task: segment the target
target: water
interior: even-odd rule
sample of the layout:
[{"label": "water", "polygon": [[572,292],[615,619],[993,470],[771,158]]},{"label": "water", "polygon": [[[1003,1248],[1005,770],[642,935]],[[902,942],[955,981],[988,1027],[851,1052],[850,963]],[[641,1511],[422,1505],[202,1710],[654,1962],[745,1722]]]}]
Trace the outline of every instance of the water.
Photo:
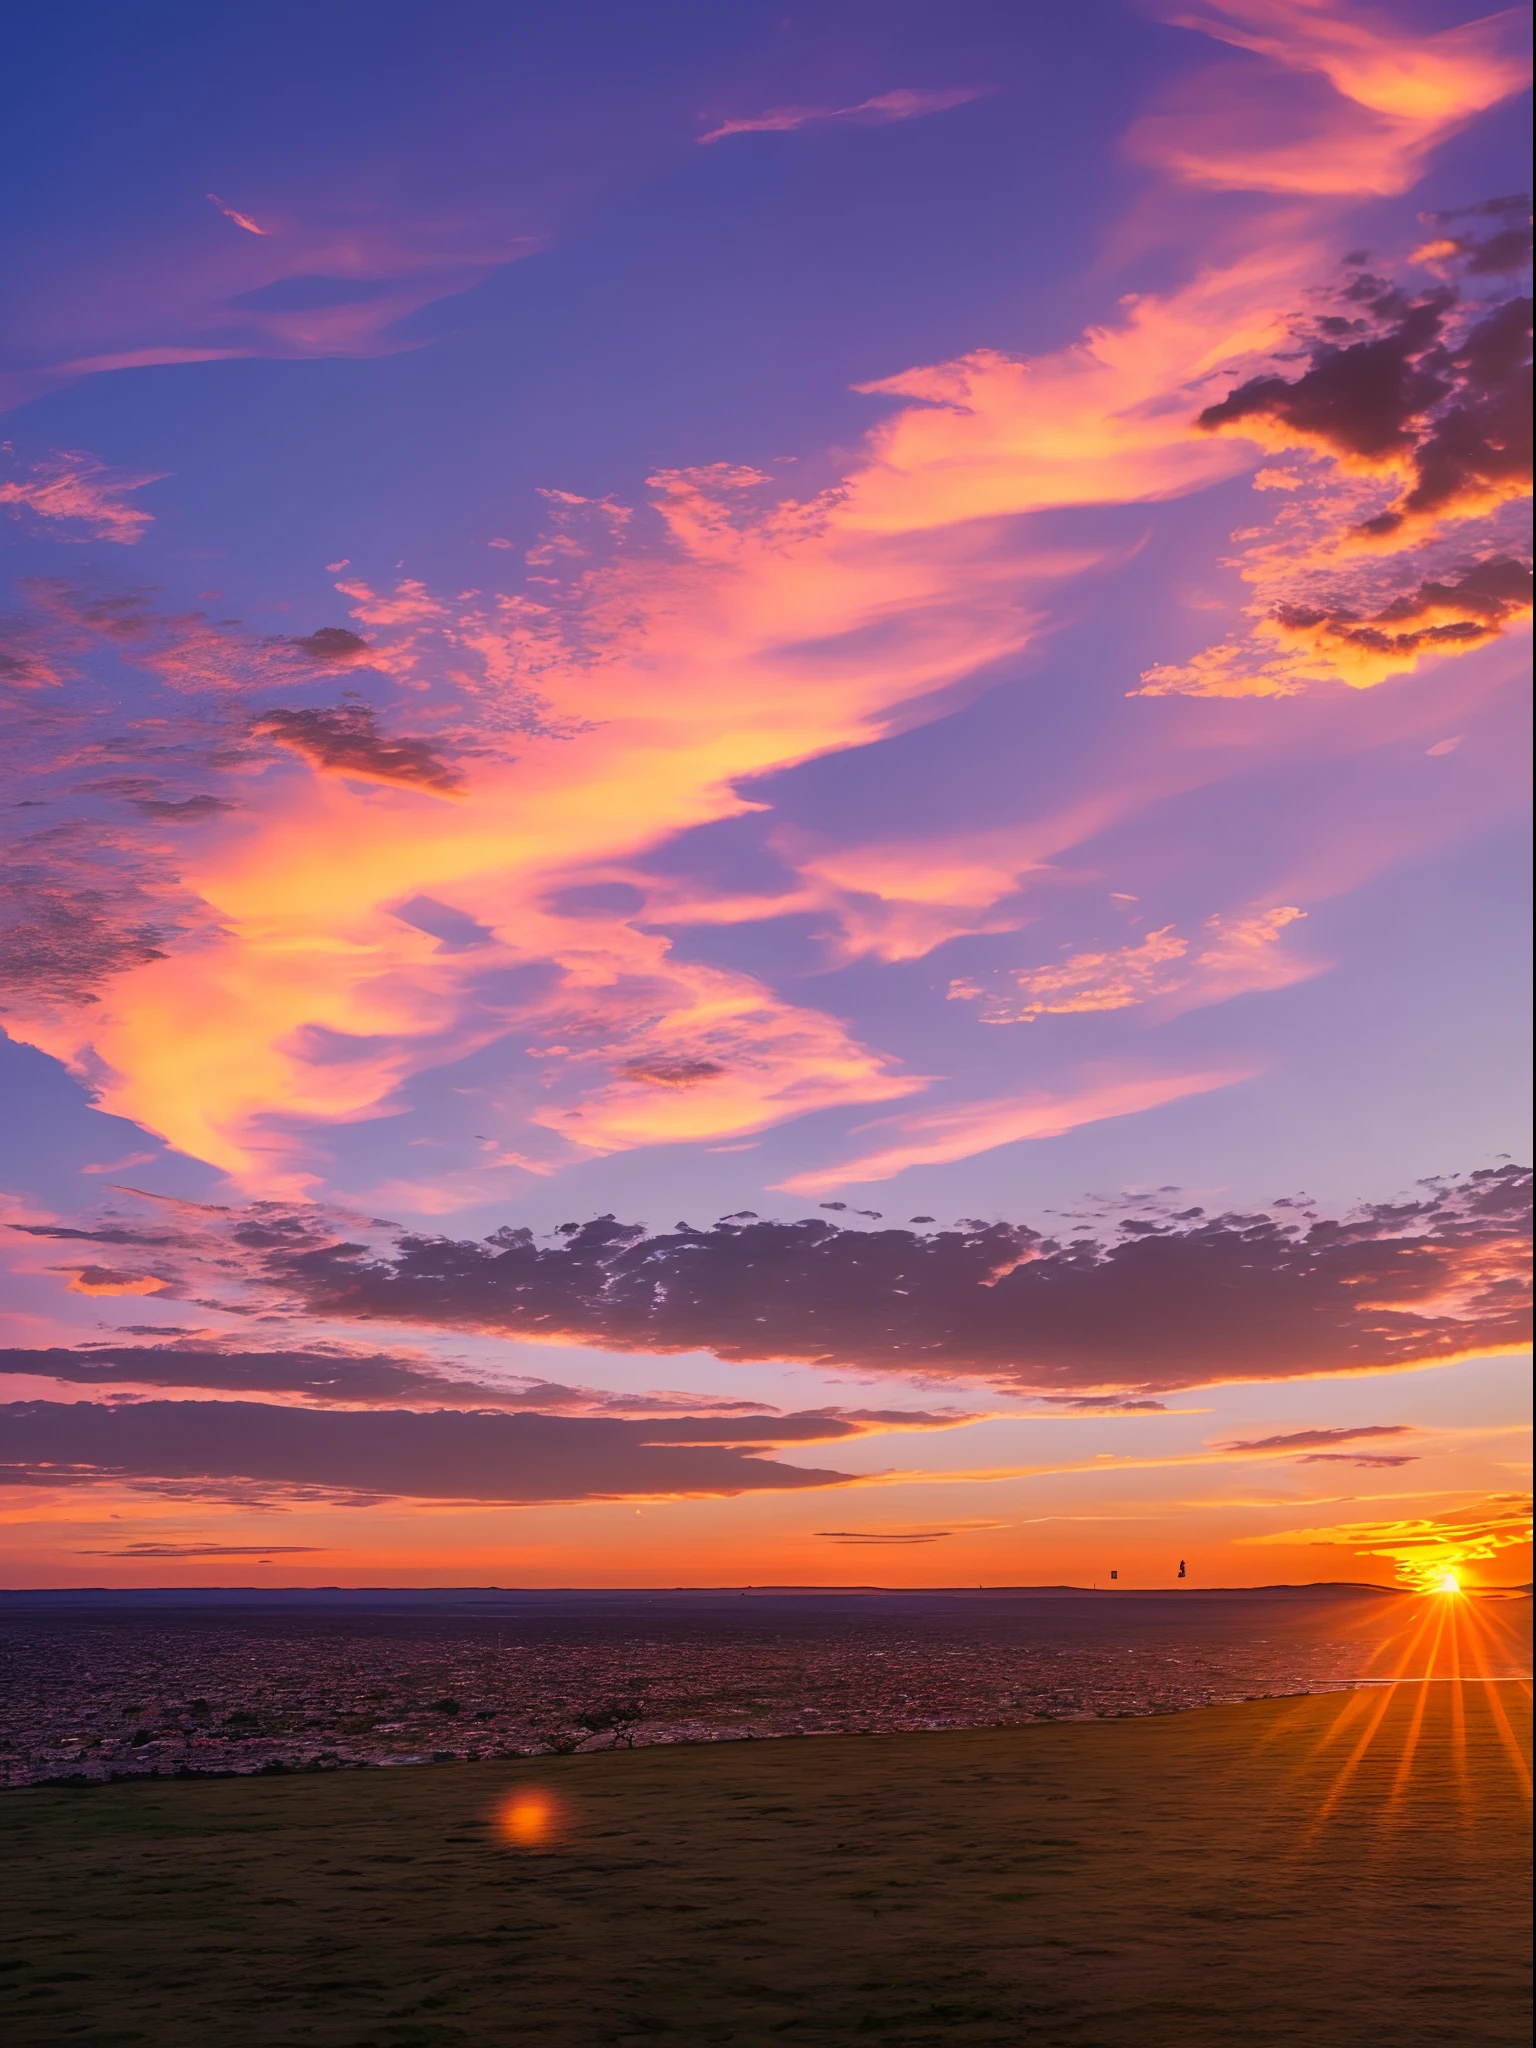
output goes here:
[{"label": "water", "polygon": [[10,1786],[57,1778],[442,1762],[572,1748],[976,1726],[1163,1713],[1257,1697],[1337,1690],[1394,1676],[1447,1675],[1454,1658],[1466,1672],[1509,1679],[1530,1674],[1530,1600],[1516,1597],[1460,1600],[1454,1650],[1434,1602],[1367,1587],[1322,1587],[1239,1593],[927,1592],[832,1591],[554,1592],[41,1593],[0,1595],[0,1770]]}]

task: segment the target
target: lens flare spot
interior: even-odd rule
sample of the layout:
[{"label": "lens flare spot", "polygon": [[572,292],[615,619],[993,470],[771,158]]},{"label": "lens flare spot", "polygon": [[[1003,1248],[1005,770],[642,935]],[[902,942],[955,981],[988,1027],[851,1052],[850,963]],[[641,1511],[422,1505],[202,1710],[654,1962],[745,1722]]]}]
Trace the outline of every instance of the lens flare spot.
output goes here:
[{"label": "lens flare spot", "polygon": [[507,1795],[497,1807],[495,1815],[496,1833],[502,1842],[514,1848],[529,1849],[546,1846],[558,1836],[563,1820],[563,1809],[553,1795],[540,1789],[522,1788]]}]

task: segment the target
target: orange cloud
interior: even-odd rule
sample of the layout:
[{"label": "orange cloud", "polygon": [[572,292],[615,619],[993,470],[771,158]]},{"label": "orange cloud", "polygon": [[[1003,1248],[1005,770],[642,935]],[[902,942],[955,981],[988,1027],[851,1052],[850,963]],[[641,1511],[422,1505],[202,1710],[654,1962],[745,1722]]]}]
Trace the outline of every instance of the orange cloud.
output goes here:
[{"label": "orange cloud", "polygon": [[149,1295],[163,1292],[169,1283],[161,1277],[94,1265],[88,1265],[75,1272],[69,1283],[70,1291],[93,1296]]},{"label": "orange cloud", "polygon": [[1076,953],[1059,966],[1018,970],[1004,977],[1016,994],[969,981],[953,981],[949,990],[950,999],[976,1000],[984,1023],[1030,1022],[1043,1015],[1120,1010],[1160,998],[1179,997],[1181,1009],[1226,1000],[1239,994],[1284,987],[1317,973],[1318,965],[1286,956],[1274,950],[1282,929],[1307,914],[1293,905],[1229,917],[1215,916],[1204,922],[1204,940],[1197,951],[1169,925],[1146,935],[1138,944],[1103,953]]},{"label": "orange cloud", "polygon": [[1100,1084],[1070,1096],[1007,1097],[882,1120],[864,1130],[891,1129],[893,1141],[833,1168],[798,1174],[778,1184],[784,1191],[816,1195],[853,1183],[888,1179],[912,1166],[948,1163],[1021,1140],[1056,1137],[1085,1124],[1145,1111],[1253,1077],[1254,1068],[1206,1071],[1172,1076],[1141,1077]]},{"label": "orange cloud", "polygon": [[1469,1564],[1491,1560],[1503,1550],[1532,1542],[1532,1500],[1529,1494],[1491,1494],[1456,1510],[1428,1517],[1359,1522],[1238,1537],[1232,1540],[1249,1545],[1314,1545],[1347,1548],[1359,1555],[1393,1559],[1399,1579],[1420,1593],[1437,1590],[1447,1575]]},{"label": "orange cloud", "polygon": [[1173,12],[1171,21],[1268,60],[1274,71],[1239,62],[1220,65],[1173,88],[1160,108],[1137,122],[1126,141],[1130,155],[1186,181],[1204,187],[1308,195],[1399,193],[1417,181],[1428,153],[1477,114],[1524,88],[1531,71],[1523,45],[1523,12],[1514,9],[1428,36],[1416,36],[1382,13],[1321,0],[1220,0],[1207,10]]},{"label": "orange cloud", "polygon": [[[1139,297],[1076,345],[1026,362],[984,349],[862,387],[903,404],[872,432],[837,484],[808,500],[777,498],[759,473],[728,465],[655,477],[660,542],[610,546],[628,511],[557,492],[525,596],[450,598],[409,580],[384,593],[357,576],[338,586],[369,633],[367,666],[412,692],[411,739],[378,744],[375,714],[358,709],[268,713],[266,731],[287,753],[240,757],[242,809],[207,817],[181,875],[200,906],[193,942],[104,948],[91,1014],[19,1009],[16,1028],[94,1079],[100,1103],[253,1183],[302,1185],[305,1126],[385,1114],[410,1076],[502,1039],[533,1064],[502,1088],[492,1156],[537,1169],[626,1145],[731,1140],[816,1107],[891,1100],[921,1086],[827,1015],[786,1001],[747,975],[690,963],[624,912],[561,909],[584,884],[628,871],[650,849],[751,808],[741,783],[881,736],[949,688],[1019,654],[1039,629],[1043,593],[1101,559],[1091,548],[1046,548],[1018,522],[1048,509],[1160,501],[1207,487],[1254,465],[1253,442],[1195,425],[1233,395],[1233,364],[1273,362],[1322,257],[1294,225],[1234,261],[1214,262],[1169,294]],[[502,240],[360,213],[345,229],[306,228],[263,212],[266,237],[218,237],[254,272],[224,299],[252,323],[239,352],[309,354],[378,351],[399,314],[522,253]],[[780,904],[830,908],[844,957],[911,958],[961,931],[999,931],[1018,921],[1003,903],[1049,848],[1050,833],[1002,843],[804,851],[798,885]],[[70,615],[177,689],[285,679],[305,642],[255,643],[201,617],[155,620],[112,601]],[[902,1124],[895,1143],[854,1165],[884,1173],[1224,1084],[1231,1074],[1091,1090],[1074,1105],[991,1103]],[[484,937],[444,944],[400,912],[425,897]],[[903,119],[923,96],[889,95],[844,113]],[[1228,968],[1199,956],[1213,987]]]},{"label": "orange cloud", "polygon": [[264,236],[268,231],[260,226],[248,215],[229,207],[216,195],[210,192],[206,196],[213,205],[227,218],[236,225],[252,235]]},{"label": "orange cloud", "polygon": [[[743,812],[738,782],[877,737],[901,709],[1022,650],[1037,627],[1032,597],[1093,564],[1091,550],[1044,550],[999,520],[1057,505],[1175,495],[1218,479],[1247,459],[1236,445],[1191,431],[1191,408],[1228,390],[1227,363],[1279,338],[1275,293],[1299,287],[1304,251],[1256,255],[1130,308],[1122,325],[1031,365],[985,354],[875,386],[917,400],[875,430],[845,481],[807,502],[774,498],[756,471],[663,472],[654,480],[665,545],[611,552],[622,509],[560,496],[553,513],[562,547],[527,597],[450,600],[411,582],[382,595],[355,577],[340,586],[368,634],[367,664],[412,686],[417,734],[472,745],[475,758],[453,806],[430,790],[270,771],[242,788],[245,807],[203,831],[183,879],[204,905],[204,941],[113,977],[90,1015],[17,1019],[35,1043],[96,1075],[102,1106],[251,1181],[298,1183],[304,1124],[380,1113],[407,1077],[513,1032],[536,1037],[540,1075],[508,1098],[503,1144],[531,1124],[547,1163],[623,1144],[734,1139],[811,1108],[891,1099],[917,1086],[826,1016],[783,1001],[747,976],[685,963],[622,915],[563,915],[559,894],[697,826]],[[903,958],[957,931],[1012,922],[984,906],[1039,857],[1027,834],[1014,849],[957,846],[943,889],[898,854],[809,854],[805,887],[845,906],[848,947]],[[203,618],[150,622],[141,606],[70,603],[67,614],[179,687],[291,673],[297,643],[252,643]],[[427,896],[493,935],[483,950],[444,950],[391,908]],[[708,1060],[726,1073],[685,1091],[637,1082],[635,1060]],[[544,988],[512,998],[482,994],[487,975],[515,966],[542,970]]]}]

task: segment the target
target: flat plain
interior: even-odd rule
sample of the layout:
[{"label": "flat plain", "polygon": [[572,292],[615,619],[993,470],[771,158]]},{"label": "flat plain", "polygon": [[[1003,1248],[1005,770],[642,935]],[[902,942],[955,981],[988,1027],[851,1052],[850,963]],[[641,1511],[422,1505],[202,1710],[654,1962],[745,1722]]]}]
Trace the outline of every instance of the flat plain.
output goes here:
[{"label": "flat plain", "polygon": [[[381,1771],[18,1790],[4,1798],[8,1910],[0,2008],[12,2047],[470,2048],[854,2042],[1082,2048],[1375,2048],[1528,2043],[1530,1687],[1435,1681],[1106,1722],[668,1747]],[[496,1816],[519,1797],[546,1800],[555,1819],[532,1847],[502,1840]]]}]

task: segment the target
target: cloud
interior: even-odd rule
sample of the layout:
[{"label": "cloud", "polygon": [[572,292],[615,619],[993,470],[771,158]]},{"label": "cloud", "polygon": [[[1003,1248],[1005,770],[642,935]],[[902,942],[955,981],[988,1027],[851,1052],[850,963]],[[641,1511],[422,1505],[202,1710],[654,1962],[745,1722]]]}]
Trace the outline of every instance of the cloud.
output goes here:
[{"label": "cloud", "polygon": [[[233,622],[158,613],[147,599],[44,591],[64,634],[96,639],[171,688],[222,701],[264,686],[284,694],[265,736],[306,752],[319,776],[263,774],[245,722],[220,742],[243,808],[202,833],[196,871],[201,910],[134,920],[157,933],[141,959],[105,951],[96,1006],[18,1020],[34,1043],[94,1080],[101,1105],[268,1193],[293,1193],[316,1165],[316,1127],[397,1109],[411,1077],[495,1047],[498,1120],[479,1162],[411,1180],[410,1200],[439,1212],[498,1194],[509,1172],[545,1173],[627,1147],[738,1142],[815,1109],[893,1102],[929,1086],[833,1016],[744,972],[706,965],[657,926],[817,912],[834,958],[912,959],[959,933],[1013,929],[1020,881],[1072,835],[1070,819],[947,845],[915,832],[863,850],[784,842],[793,878],[768,901],[655,881],[640,913],[590,896],[660,854],[757,807],[762,779],[930,719],[1039,641],[1064,585],[1109,559],[1108,545],[1047,543],[1035,514],[1176,499],[1254,468],[1257,402],[1217,432],[1196,423],[1265,377],[1298,382],[1296,307],[1319,282],[1325,257],[1295,222],[1230,259],[1218,252],[1170,292],[1138,296],[1071,346],[1025,361],[985,349],[861,387],[893,405],[825,490],[798,498],[744,465],[657,472],[650,513],[549,491],[549,527],[518,595],[444,594],[408,578],[383,591],[353,572],[340,586],[353,620],[299,639],[258,639]],[[1473,643],[1451,629],[1504,604],[1479,565],[1517,559],[1478,519],[1457,521],[1470,558],[1447,566],[1377,536],[1346,575],[1319,554],[1416,487],[1404,471],[1355,472],[1314,439],[1292,457],[1319,485],[1283,494],[1298,520],[1246,555],[1264,623],[1240,643],[1148,672],[1148,692],[1283,693],[1367,659],[1371,632],[1441,650]],[[412,740],[385,740],[391,709],[295,710],[299,667],[365,666],[409,697]],[[1329,349],[1382,340],[1405,324],[1411,297],[1354,286],[1308,330],[1305,378]],[[991,1103],[894,1134],[887,1151],[944,1159],[1010,1140],[1018,1105]],[[1480,402],[1488,380],[1463,348],[1477,320],[1458,300],[1436,332],[1447,396],[1429,426]],[[427,899],[489,937],[471,948],[436,944],[397,907]],[[1099,825],[1180,777],[1156,758],[1140,788],[1114,791]],[[1286,948],[1250,942],[1229,976],[1280,972]],[[144,815],[146,855],[195,817]],[[186,804],[220,789],[203,778],[143,801]],[[1206,934],[1195,982],[1224,985]],[[1209,747],[1183,784],[1221,774]],[[1332,319],[1365,321],[1369,333],[1324,334]],[[1452,263],[1481,260],[1479,225]],[[1308,634],[1305,650],[1263,635]]]},{"label": "cloud", "polygon": [[[1331,682],[1364,689],[1415,671],[1427,657],[1458,654],[1486,644],[1531,612],[1529,544],[1522,504],[1530,493],[1530,300],[1465,298],[1454,282],[1416,293],[1361,267],[1349,273],[1325,312],[1293,322],[1292,347],[1308,364],[1299,376],[1280,356],[1197,414],[1199,432],[1238,437],[1292,458],[1292,468],[1258,470],[1255,487],[1285,486],[1286,500],[1270,527],[1243,529],[1234,565],[1256,589],[1246,629],[1180,663],[1159,664],[1143,674],[1143,695],[1284,696]],[[1469,270],[1481,245],[1473,237],[1438,245],[1451,269]]]},{"label": "cloud", "polygon": [[323,1209],[277,1203],[227,1211],[154,1201],[148,1221],[12,1226],[42,1243],[113,1247],[175,1277],[175,1293],[194,1301],[210,1291],[247,1310],[584,1344],[640,1354],[707,1350],[726,1360],[786,1360],[927,1378],[976,1377],[1045,1397],[1144,1396],[1211,1384],[1396,1369],[1513,1349],[1529,1342],[1530,1171],[1509,1166],[1421,1184],[1413,1196],[1330,1219],[1283,1202],[1268,1210],[1208,1216],[1198,1207],[1125,1218],[1118,1232],[1079,1225],[1055,1238],[1027,1225],[973,1220],[943,1230],[843,1229],[821,1217],[790,1223],[748,1218],[662,1233],[600,1217],[538,1245],[529,1230],[500,1229],[483,1242],[405,1234],[356,1216],[341,1235]]},{"label": "cloud", "polygon": [[1229,1442],[1218,1447],[1232,1452],[1248,1452],[1278,1450],[1320,1450],[1346,1442],[1410,1433],[1410,1425],[1372,1425],[1351,1427],[1320,1428],[1271,1436],[1255,1440]]},{"label": "cloud", "polygon": [[153,519],[151,512],[124,502],[127,495],[163,478],[164,472],[116,473],[96,457],[82,451],[66,451],[37,462],[24,478],[0,481],[0,506],[30,513],[41,532],[51,538],[76,541],[108,540],[129,546],[137,542]]},{"label": "cloud", "polygon": [[790,1193],[814,1194],[853,1183],[888,1179],[914,1165],[947,1163],[1023,1140],[1056,1137],[1085,1124],[1145,1111],[1253,1077],[1254,1068],[1126,1078],[1089,1086],[1070,1096],[1011,1096],[904,1115],[860,1127],[869,1131],[888,1130],[892,1139],[835,1167],[795,1174],[778,1185]]},{"label": "cloud", "polygon": [[1159,108],[1134,124],[1125,145],[1132,158],[1202,187],[1300,195],[1387,195],[1404,191],[1420,177],[1428,153],[1478,114],[1523,88],[1531,75],[1521,10],[1515,9],[1421,37],[1375,10],[1308,0],[1218,0],[1202,10],[1167,10],[1163,18],[1269,61],[1261,66],[1241,59],[1212,67],[1168,90]]},{"label": "cloud", "polygon": [[1170,926],[1146,934],[1137,944],[1102,953],[1075,953],[1059,966],[1014,970],[1002,977],[1007,989],[959,979],[950,985],[949,998],[978,1001],[982,1021],[992,1024],[1031,1022],[1046,1014],[1074,1014],[1121,1010],[1161,998],[1179,997],[1179,1009],[1223,1001],[1239,994],[1285,987],[1318,972],[1317,965],[1275,952],[1281,930],[1307,913],[1291,905],[1268,910],[1208,918],[1202,928],[1205,936],[1197,951]]},{"label": "cloud", "polygon": [[240,228],[255,236],[264,236],[267,232],[248,215],[232,208],[216,195],[210,192],[206,196],[219,212]]},{"label": "cloud", "polygon": [[335,1551],[324,1546],[289,1545],[160,1544],[141,1542],[114,1549],[92,1549],[77,1551],[77,1555],[138,1559],[143,1558],[192,1559],[234,1557],[255,1557],[265,1559],[281,1555],[332,1555]]},{"label": "cloud", "polygon": [[[1357,529],[1363,538],[1381,540],[1489,511],[1530,491],[1530,300],[1515,297],[1448,333],[1456,296],[1448,288],[1410,300],[1378,279],[1361,274],[1347,290],[1358,317],[1333,319],[1313,345],[1311,367],[1298,379],[1269,375],[1254,378],[1199,414],[1196,426],[1208,433],[1239,432],[1270,450],[1319,449],[1348,469],[1402,476],[1407,486],[1393,503]],[[1334,341],[1331,330],[1365,332],[1359,340]]]},{"label": "cloud", "polygon": [[1417,1591],[1435,1591],[1446,1575],[1470,1564],[1494,1560],[1504,1549],[1530,1544],[1532,1532],[1532,1502],[1529,1494],[1489,1494],[1458,1509],[1427,1517],[1409,1517],[1289,1530],[1236,1538],[1238,1542],[1257,1545],[1310,1545],[1345,1548],[1360,1556],[1392,1558],[1399,1579]]},{"label": "cloud", "polygon": [[548,1415],[317,1409],[238,1401],[147,1401],[125,1405],[25,1402],[0,1406],[6,1451],[0,1478],[53,1486],[104,1481],[219,1489],[234,1483],[276,1494],[297,1490],[366,1498],[401,1497],[513,1504],[574,1500],[723,1496],[846,1484],[849,1474],[778,1464],[733,1441],[755,1434],[750,1423],[672,1420],[661,1423]]},{"label": "cloud", "polygon": [[92,848],[92,836],[54,828],[27,835],[9,847],[7,887],[0,905],[0,1010],[35,1015],[49,1006],[95,1004],[97,988],[113,975],[163,959],[172,921],[147,878],[118,869],[110,847]]},{"label": "cloud", "polygon": [[93,1296],[140,1295],[158,1294],[166,1290],[170,1283],[165,1276],[94,1264],[86,1264],[73,1272],[69,1285],[71,1291]]},{"label": "cloud", "polygon": [[916,91],[900,88],[846,107],[787,106],[769,109],[758,115],[728,120],[696,139],[701,144],[710,144],[736,134],[792,132],[812,123],[833,120],[848,120],[860,125],[885,125],[955,108],[988,95],[992,88],[960,88],[944,90]]},{"label": "cloud", "polygon": [[[420,204],[402,204],[393,192],[366,192],[362,173],[354,173],[346,196],[336,191],[334,167],[299,166],[299,143],[285,154],[286,193],[269,178],[256,214],[232,207],[212,193],[207,198],[241,233],[231,233],[212,220],[153,208],[104,244],[88,209],[78,209],[70,233],[52,238],[51,259],[69,264],[82,288],[61,300],[57,289],[33,289],[33,328],[18,331],[25,367],[0,377],[0,407],[20,406],[87,376],[146,367],[265,358],[292,360],[382,356],[422,345],[422,333],[402,327],[410,316],[458,295],[543,246],[545,237],[509,211],[529,212],[525,179],[489,179],[482,194],[445,207],[434,195],[431,172],[419,176]],[[396,150],[392,184],[410,186]]]},{"label": "cloud", "polygon": [[327,667],[351,665],[361,660],[369,651],[367,640],[347,628],[328,626],[294,639],[291,644],[318,665]]},{"label": "cloud", "polygon": [[356,703],[325,709],[271,709],[252,721],[252,732],[270,737],[304,757],[320,772],[412,787],[447,796],[459,793],[464,778],[439,758],[427,740],[408,737],[389,738],[379,732],[376,715],[369,705]]},{"label": "cloud", "polygon": [[1340,1463],[1363,1469],[1396,1469],[1418,1460],[1415,1455],[1405,1454],[1336,1453],[1318,1452],[1303,1456],[1296,1461],[1301,1464]]}]

